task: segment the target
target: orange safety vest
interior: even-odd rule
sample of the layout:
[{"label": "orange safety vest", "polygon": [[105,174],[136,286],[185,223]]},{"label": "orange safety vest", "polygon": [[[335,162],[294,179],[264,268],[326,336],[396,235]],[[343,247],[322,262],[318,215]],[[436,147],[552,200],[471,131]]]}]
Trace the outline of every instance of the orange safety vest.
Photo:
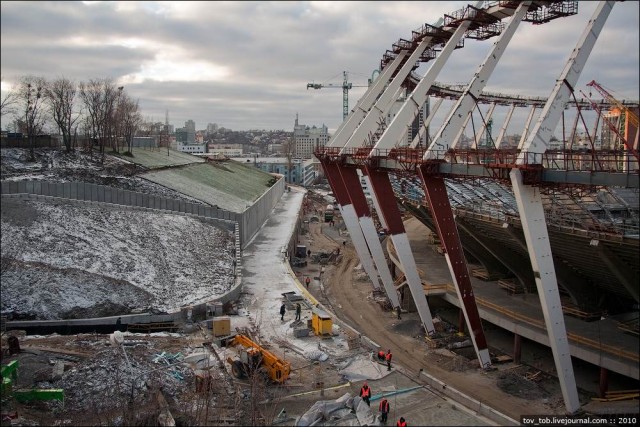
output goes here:
[{"label": "orange safety vest", "polygon": [[389,411],[389,403],[386,399],[382,401],[381,401],[379,406],[379,410],[384,413],[388,413]]},{"label": "orange safety vest", "polygon": [[379,351],[378,356],[381,358],[385,357],[385,355],[384,351]]},{"label": "orange safety vest", "polygon": [[387,353],[386,355],[386,359],[387,361],[391,361],[392,357],[392,354],[391,353]]},{"label": "orange safety vest", "polygon": [[370,397],[370,388],[368,387],[365,388],[364,385],[361,389],[361,397]]},{"label": "orange safety vest", "polygon": [[399,419],[397,422],[397,426],[400,427],[406,427],[407,425],[406,421],[401,422]]}]

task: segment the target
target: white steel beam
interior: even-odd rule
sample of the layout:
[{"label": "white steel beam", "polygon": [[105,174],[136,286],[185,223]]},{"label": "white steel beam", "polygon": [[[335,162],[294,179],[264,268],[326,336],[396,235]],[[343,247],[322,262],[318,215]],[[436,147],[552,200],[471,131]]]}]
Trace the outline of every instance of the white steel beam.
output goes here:
[{"label": "white steel beam", "polygon": [[[370,225],[365,225],[361,219],[361,224],[365,237],[369,235],[376,237],[369,245],[375,261],[377,259],[382,259],[376,263],[379,274],[387,295],[395,308],[400,305],[398,294],[393,281],[389,267],[384,256],[384,252],[371,217],[369,217]],[[364,182],[364,188],[369,193],[379,220],[383,228],[387,231],[388,227],[385,219],[381,212],[380,205],[374,190],[373,189],[369,178],[365,171],[357,169],[362,174]],[[367,233],[364,229],[373,228],[374,233]]]},{"label": "white steel beam", "polygon": [[380,289],[377,270],[375,268],[371,254],[368,247],[362,230],[359,223],[353,204],[348,204],[341,207],[340,210],[346,226],[349,231],[351,239],[353,243],[363,268],[372,282],[373,286],[376,290]]},{"label": "white steel beam", "polygon": [[384,217],[389,228],[389,233],[403,271],[405,275],[412,297],[422,323],[428,335],[431,336],[435,334],[435,330],[431,313],[409,242],[388,175],[386,171],[371,169],[365,166],[367,174],[370,178],[371,186],[379,202],[380,208],[377,214]]},{"label": "white steel beam", "polygon": [[418,133],[410,145],[410,148],[416,148],[419,144],[423,137],[425,137],[425,142],[427,142],[427,138],[425,136],[428,128],[437,111],[441,105],[445,98],[438,98],[435,104],[431,107],[428,118],[424,122]]},{"label": "white steel beam", "polygon": [[391,239],[403,269],[404,274],[412,295],[413,300],[421,320],[428,336],[433,336],[436,332],[433,323],[432,315],[427,301],[422,283],[418,273],[417,268],[407,234],[406,233],[392,234]]},{"label": "white steel beam", "polygon": [[[525,236],[551,347],[566,409],[571,415],[581,409],[577,391],[571,357],[548,232],[546,224],[541,195],[538,188],[523,184],[522,170],[515,168],[509,173]],[[518,165],[539,163],[552,135],[569,100],[572,91],[604,25],[612,9],[614,2],[608,1],[599,3],[566,64],[551,93],[531,134],[524,145],[517,161]]]},{"label": "white steel beam", "polygon": [[529,132],[531,123],[532,123],[537,107],[536,105],[532,105],[529,114],[522,132],[521,138],[518,144],[518,149],[520,149],[521,150],[530,134]]},{"label": "white steel beam", "polygon": [[[452,109],[423,157],[424,160],[442,158],[448,148],[455,148],[457,141],[453,138],[464,127],[463,123],[475,107],[477,99],[486,85],[488,80],[498,63],[532,2],[526,1],[519,4],[518,8],[501,34],[490,50],[466,88]],[[442,147],[446,148],[437,151],[434,147]]]},{"label": "white steel beam", "polygon": [[515,109],[515,104],[511,104],[511,105],[506,115],[505,119],[497,137],[495,143],[496,148],[499,149],[501,146],[502,141],[506,132],[508,125],[512,117],[512,115]]},{"label": "white steel beam", "polygon": [[[541,154],[546,151],[550,139],[568,102],[579,77],[597,39],[615,2],[611,1],[600,1],[591,19],[582,34],[577,46],[573,51],[546,103],[530,136],[522,148],[519,159],[528,163],[535,163],[536,154]],[[530,158],[526,162],[525,156]]]},{"label": "white steel beam", "polygon": [[381,74],[380,73],[371,86],[359,100],[354,108],[343,122],[339,126],[327,145],[329,147],[343,147],[346,142],[363,118],[365,117],[369,110],[385,87],[393,74],[408,54],[408,52],[403,50],[396,57],[392,62],[385,67]]},{"label": "white steel beam", "polygon": [[510,177],[521,220],[540,301],[542,308],[547,331],[566,408],[571,413],[576,412],[580,407],[574,375],[558,286],[540,192],[536,187],[523,184],[521,170],[513,169],[510,173]]},{"label": "white steel beam", "polygon": [[[471,23],[471,20],[464,20],[456,29],[445,45],[443,49],[415,88],[376,144],[374,149],[390,149],[394,147],[401,136],[405,126],[413,120],[418,110],[425,102],[428,95],[428,91],[433,84],[436,78],[460,40],[461,40]],[[476,7],[480,7],[483,2],[477,2]],[[359,140],[355,142],[360,145],[363,140]]]},{"label": "white steel beam", "polygon": [[[387,114],[397,97],[397,93],[401,88],[401,86],[422,54],[431,43],[432,37],[426,36],[420,43],[413,52],[382,94],[375,103],[367,115],[349,138],[344,147],[360,147],[366,139],[369,133],[377,130],[379,121],[386,118]],[[441,23],[442,19],[437,22]]]},{"label": "white steel beam", "polygon": [[336,169],[338,169],[342,180],[349,195],[356,214],[358,218],[360,228],[376,267],[379,276],[389,299],[395,308],[399,304],[398,296],[393,285],[393,280],[387,263],[384,254],[375,225],[371,216],[371,212],[362,186],[360,177],[357,169],[353,168],[336,165]]},{"label": "white steel beam", "polygon": [[360,226],[369,248],[376,266],[379,275],[386,293],[391,303],[394,308],[400,305],[398,294],[394,286],[393,279],[382,248],[382,245],[378,236],[373,219],[369,216],[363,216],[359,218]]}]

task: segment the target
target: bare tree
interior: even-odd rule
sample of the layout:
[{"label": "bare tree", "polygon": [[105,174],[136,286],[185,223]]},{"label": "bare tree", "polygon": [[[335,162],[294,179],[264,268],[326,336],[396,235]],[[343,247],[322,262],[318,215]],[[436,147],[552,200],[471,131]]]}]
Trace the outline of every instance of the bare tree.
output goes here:
[{"label": "bare tree", "polygon": [[13,90],[9,89],[1,96],[0,103],[0,117],[10,114],[14,114],[16,111],[15,105],[16,106],[18,100],[17,93]]},{"label": "bare tree", "polygon": [[63,137],[63,141],[67,152],[71,152],[72,134],[76,122],[80,116],[74,112],[74,102],[77,90],[75,84],[71,81],[63,77],[50,82],[46,90],[45,94],[49,107],[50,113]]},{"label": "bare tree", "polygon": [[135,101],[125,94],[121,98],[120,104],[121,110],[121,115],[120,113],[124,140],[127,147],[127,152],[132,153],[132,142],[133,138],[136,134],[139,127],[142,122],[142,116],[139,111],[139,104],[138,100]]},{"label": "bare tree", "polygon": [[84,105],[86,114],[85,119],[85,133],[89,138],[89,148],[91,155],[93,152],[93,147],[94,143],[99,137],[101,130],[100,114],[102,93],[101,92],[101,84],[99,80],[95,79],[90,79],[88,83],[81,82],[79,86],[79,95]]},{"label": "bare tree", "polygon": [[295,147],[296,149],[295,143],[292,138],[287,138],[283,145],[283,153],[286,159],[287,163],[287,175],[285,180],[290,184],[292,183],[293,167],[293,160],[295,153]]},{"label": "bare tree", "polygon": [[90,79],[88,83],[81,82],[79,87],[80,89],[80,97],[86,109],[89,120],[92,138],[96,138],[100,146],[101,160],[102,164],[104,161],[104,148],[106,144],[113,146],[115,127],[114,121],[117,99],[120,93],[121,89],[116,87],[112,80],[108,78],[106,79]]},{"label": "bare tree", "polygon": [[29,142],[30,152],[30,161],[35,161],[35,142],[36,136],[41,130],[45,123],[44,104],[44,93],[47,87],[47,82],[43,77],[27,76],[22,78],[17,95],[24,111],[24,123]]}]

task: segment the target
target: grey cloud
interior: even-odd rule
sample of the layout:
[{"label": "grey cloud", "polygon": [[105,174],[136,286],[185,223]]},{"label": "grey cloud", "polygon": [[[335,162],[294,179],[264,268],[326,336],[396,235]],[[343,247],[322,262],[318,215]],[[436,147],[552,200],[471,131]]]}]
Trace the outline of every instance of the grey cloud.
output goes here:
[{"label": "grey cloud", "polygon": [[[352,84],[365,84],[387,49],[400,38],[410,39],[412,30],[465,6],[468,2],[345,2],[317,5],[307,2],[208,2],[156,4],[152,2],[128,4],[137,11],[122,13],[113,2],[86,4],[79,2],[3,2],[1,20],[2,78],[30,74],[52,77],[62,74],[82,81],[96,76],[117,78],[134,73],[164,49],[181,52],[180,64],[186,71],[193,61],[205,61],[230,68],[231,78],[216,82],[146,82],[126,85],[128,94],[139,99],[144,114],[163,121],[165,110],[169,108],[172,123],[179,127],[188,119],[194,119],[199,128],[212,121],[236,130],[262,126],[291,129],[297,111],[303,123],[337,127],[342,117],[342,94],[340,89],[306,90],[306,84],[311,81],[341,85],[343,70],[349,71]],[[537,26],[523,23],[488,83],[487,90],[541,96],[548,94],[595,7],[591,2],[580,2],[580,15]],[[581,78],[581,85],[595,79],[632,97],[638,93],[638,2],[623,2],[616,4]],[[455,51],[438,78],[440,82],[467,83],[496,39],[483,42],[466,41],[464,50]],[[108,46],[104,43],[111,38],[139,38],[153,41],[162,47],[157,51]],[[75,47],[65,44],[70,38],[83,36],[96,46]],[[354,88],[350,93],[351,109],[362,92]],[[418,69],[423,74],[429,64]]]}]

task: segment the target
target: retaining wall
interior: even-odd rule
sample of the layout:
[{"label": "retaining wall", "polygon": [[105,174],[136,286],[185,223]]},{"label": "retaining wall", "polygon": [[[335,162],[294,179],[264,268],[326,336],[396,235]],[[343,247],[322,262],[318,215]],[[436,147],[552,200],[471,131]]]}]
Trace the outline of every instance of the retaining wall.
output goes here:
[{"label": "retaining wall", "polygon": [[238,224],[240,231],[239,235],[241,248],[245,246],[258,231],[267,219],[284,192],[285,180],[281,178],[266,191],[254,204],[250,206],[242,213],[237,213],[216,207],[158,196],[125,190],[102,185],[80,182],[72,182],[62,183],[43,181],[3,181],[0,185],[0,194],[31,194],[61,198],[136,207],[195,215],[201,217],[234,222]]},{"label": "retaining wall", "polygon": [[[238,299],[242,288],[242,250],[260,229],[271,213],[285,191],[285,180],[281,177],[257,201],[244,212],[240,214],[209,206],[94,184],[81,182],[59,183],[43,181],[2,181],[0,191],[1,197],[18,197],[26,199],[45,200],[63,199],[68,202],[79,204],[88,203],[93,204],[104,203],[118,206],[123,209],[136,210],[150,210],[167,213],[194,216],[234,232],[235,240],[234,286],[222,295],[191,305],[193,318],[204,318],[206,314],[206,304],[212,302],[226,303]],[[162,315],[156,315],[148,313],[100,318],[44,321],[7,321],[7,329],[17,329],[29,326],[34,327],[39,326],[62,327],[76,325],[115,325],[117,319],[121,318],[123,326],[132,323],[152,323],[170,320],[181,321],[186,320],[186,306],[179,311]]]}]

